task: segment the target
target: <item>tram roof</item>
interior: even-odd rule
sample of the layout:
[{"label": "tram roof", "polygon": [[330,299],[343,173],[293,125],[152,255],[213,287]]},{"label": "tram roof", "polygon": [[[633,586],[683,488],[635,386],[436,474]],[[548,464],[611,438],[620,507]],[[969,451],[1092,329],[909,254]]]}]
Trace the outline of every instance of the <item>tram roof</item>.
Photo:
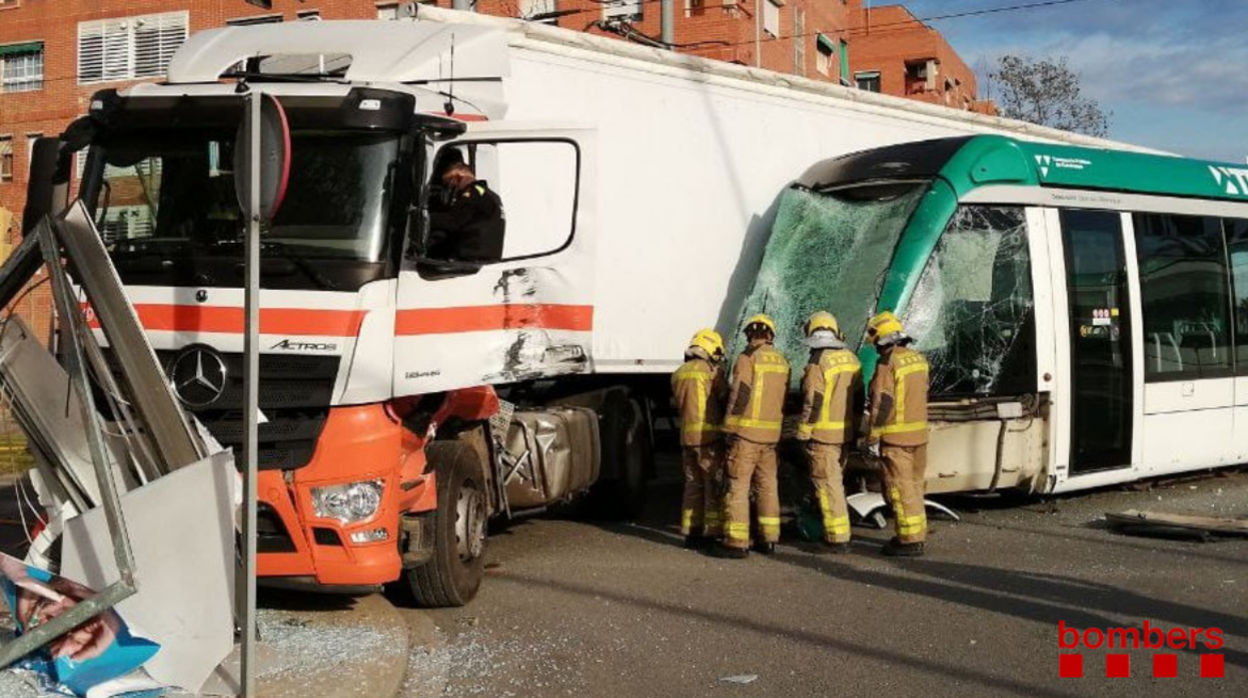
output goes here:
[{"label": "tram roof", "polygon": [[1014,185],[1109,191],[1248,202],[1248,166],[1163,155],[1028,141],[997,135],[981,135],[914,142],[859,152],[813,165],[797,182],[815,191],[858,182],[884,179],[940,177],[948,181],[960,197],[974,188],[992,185]]}]

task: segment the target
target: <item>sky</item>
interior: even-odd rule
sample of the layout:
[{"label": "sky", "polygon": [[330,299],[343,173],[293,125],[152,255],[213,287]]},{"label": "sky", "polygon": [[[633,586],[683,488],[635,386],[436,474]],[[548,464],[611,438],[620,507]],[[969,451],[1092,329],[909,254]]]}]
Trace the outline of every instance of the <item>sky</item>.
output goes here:
[{"label": "sky", "polygon": [[[1069,4],[928,22],[943,33],[984,84],[984,75],[1000,55],[1014,54],[1053,59],[1064,57],[1081,76],[1083,91],[1111,113],[1110,138],[1199,158],[1245,163],[1248,159],[1248,42],[1243,35],[1248,26],[1248,0],[1082,0]],[[875,0],[875,6],[900,2],[921,19],[956,13],[1029,4],[1037,0]]]}]

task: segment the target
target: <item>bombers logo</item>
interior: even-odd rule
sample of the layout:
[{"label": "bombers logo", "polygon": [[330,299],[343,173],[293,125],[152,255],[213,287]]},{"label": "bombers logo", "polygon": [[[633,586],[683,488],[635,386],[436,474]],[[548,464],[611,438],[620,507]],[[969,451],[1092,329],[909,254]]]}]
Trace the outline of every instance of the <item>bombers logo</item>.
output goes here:
[{"label": "bombers logo", "polygon": [[1248,196],[1248,169],[1235,168],[1223,166],[1216,166],[1210,165],[1209,169],[1216,183],[1226,194],[1236,196]]},{"label": "bombers logo", "polygon": [[[1167,628],[1152,624],[1146,620],[1141,627],[1092,628],[1082,629],[1058,621],[1059,678],[1084,678],[1084,654],[1081,650],[1108,650],[1104,656],[1104,677],[1109,678],[1128,678],[1132,676],[1130,650],[1151,650],[1151,674],[1153,678],[1177,678],[1182,675],[1204,678],[1224,678],[1225,674],[1223,649],[1225,644],[1223,632],[1221,628]],[[1186,667],[1182,673],[1179,669],[1179,650],[1199,658],[1198,674],[1194,667]]]}]

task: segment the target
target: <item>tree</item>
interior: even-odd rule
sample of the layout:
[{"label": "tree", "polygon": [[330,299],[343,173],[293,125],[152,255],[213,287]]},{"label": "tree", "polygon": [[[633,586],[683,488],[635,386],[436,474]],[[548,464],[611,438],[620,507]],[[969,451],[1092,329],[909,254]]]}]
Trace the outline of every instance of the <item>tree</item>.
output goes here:
[{"label": "tree", "polygon": [[1100,137],[1107,135],[1112,114],[1102,109],[1097,101],[1082,94],[1079,74],[1070,68],[1065,57],[1053,60],[1006,55],[999,58],[996,69],[989,73],[992,94],[996,100],[1002,116],[1069,131]]}]

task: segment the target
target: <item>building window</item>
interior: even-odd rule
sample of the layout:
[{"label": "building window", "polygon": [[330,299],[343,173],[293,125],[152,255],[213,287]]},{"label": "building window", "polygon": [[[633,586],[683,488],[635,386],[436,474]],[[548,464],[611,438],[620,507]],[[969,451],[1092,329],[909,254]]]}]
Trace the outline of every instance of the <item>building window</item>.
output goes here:
[{"label": "building window", "polygon": [[804,13],[800,8],[794,8],[794,25],[792,38],[794,50],[794,74],[801,76],[806,76],[805,47],[806,47]]},{"label": "building window", "polygon": [[520,13],[522,18],[531,21],[535,18],[541,18],[536,20],[546,24],[557,25],[558,18],[552,15],[558,10],[556,0],[521,0],[520,5]]},{"label": "building window", "polygon": [[12,136],[0,136],[0,182],[8,182],[12,181],[13,173],[13,163]]},{"label": "building window", "polygon": [[819,73],[825,76],[829,76],[832,72],[833,55],[835,55],[836,45],[834,41],[824,34],[821,33],[816,36],[816,47],[817,51],[816,62],[816,68]]},{"label": "building window", "polygon": [[858,88],[866,91],[879,93],[881,90],[880,72],[876,71],[864,71],[855,73],[855,80]]},{"label": "building window", "polygon": [[296,16],[298,20],[307,21],[317,21],[321,19],[321,14],[319,9],[311,9],[309,10],[301,10],[296,12]]},{"label": "building window", "polygon": [[850,73],[849,48],[848,42],[843,39],[839,41],[838,49],[839,67],[839,78],[842,85],[847,86],[851,86]]},{"label": "building window", "polygon": [[37,132],[25,134],[27,146],[27,178],[29,181],[29,174],[31,166],[33,162],[33,151],[35,143],[39,138],[43,137],[43,133]]},{"label": "building window", "polygon": [[767,0],[763,3],[763,31],[777,38],[780,36],[780,8],[783,3],[776,0]]},{"label": "building window", "polygon": [[280,23],[284,21],[283,15],[279,13],[275,14],[270,14],[248,17],[243,17],[227,19],[225,23],[230,26],[247,26]]},{"label": "building window", "polygon": [[632,21],[637,21],[641,20],[643,16],[642,5],[643,0],[605,0],[602,5],[604,19],[612,19]]},{"label": "building window", "polygon": [[0,93],[36,91],[43,88],[44,70],[44,50],[42,42],[28,42],[24,43],[0,46]]},{"label": "building window", "polygon": [[1145,382],[1158,382],[1228,376],[1232,367],[1230,318],[1231,294],[1228,284],[1228,266],[1223,244],[1222,222],[1218,218],[1137,213],[1133,217],[1139,270],[1144,332]]},{"label": "building window", "polygon": [[158,77],[163,76],[174,53],[186,39],[188,34],[188,12],[176,12],[78,23],[78,80],[79,84]]}]

